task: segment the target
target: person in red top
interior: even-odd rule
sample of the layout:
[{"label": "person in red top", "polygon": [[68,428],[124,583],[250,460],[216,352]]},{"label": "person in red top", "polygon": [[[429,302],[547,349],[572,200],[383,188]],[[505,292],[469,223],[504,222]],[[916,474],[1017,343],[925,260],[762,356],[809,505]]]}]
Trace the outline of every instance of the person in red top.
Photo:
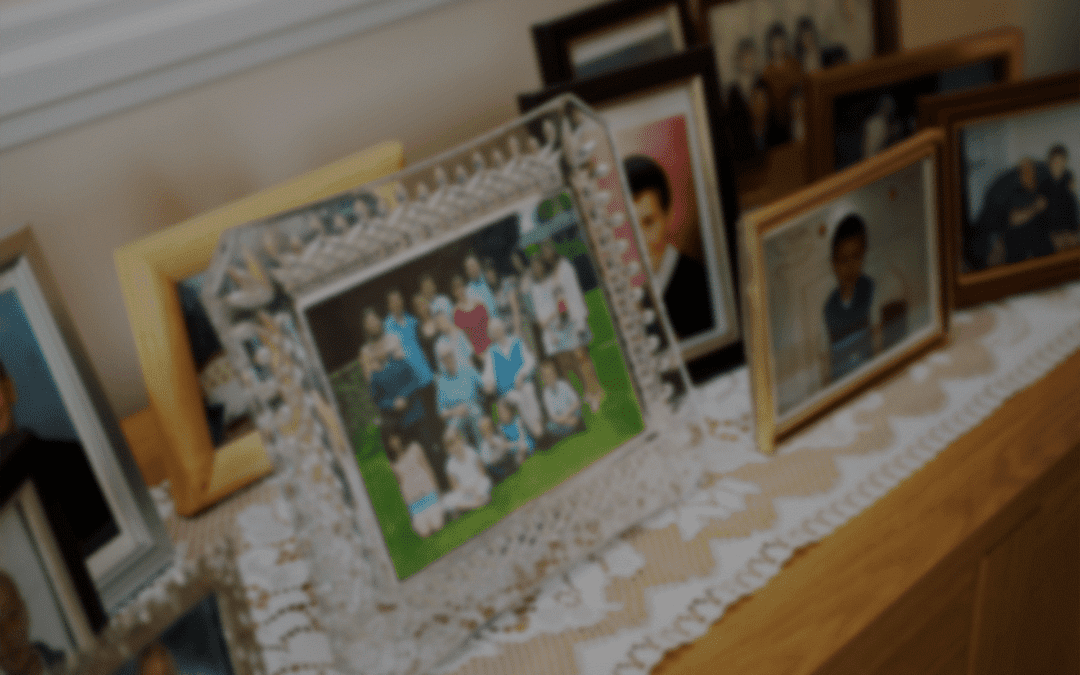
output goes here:
[{"label": "person in red top", "polygon": [[452,295],[455,301],[453,323],[464,331],[472,344],[475,354],[479,356],[483,354],[490,344],[488,333],[489,314],[484,304],[473,295],[468,293],[464,278],[457,274],[451,279]]}]

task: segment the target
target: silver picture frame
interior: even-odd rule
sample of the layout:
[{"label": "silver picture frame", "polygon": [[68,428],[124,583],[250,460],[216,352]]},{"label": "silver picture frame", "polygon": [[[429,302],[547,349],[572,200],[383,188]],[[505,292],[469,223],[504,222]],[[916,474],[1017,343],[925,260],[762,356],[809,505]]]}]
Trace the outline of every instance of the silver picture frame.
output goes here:
[{"label": "silver picture frame", "polygon": [[[648,270],[642,262],[643,241],[632,211],[626,179],[604,120],[577,98],[569,94],[448,153],[335,198],[231,230],[222,237],[202,297],[237,368],[256,395],[258,423],[282,470],[304,545],[311,554],[316,590],[340,670],[370,673],[426,673],[492,616],[519,603],[542,581],[599,548],[616,535],[695,489],[705,447],[678,347],[650,282],[634,288],[630,278]],[[589,312],[611,317],[603,343],[621,356],[627,388],[617,410],[641,422],[594,460],[532,495],[405,576],[395,556],[376,492],[395,482],[391,475],[378,484],[363,469],[363,429],[357,430],[332,381],[326,341],[335,331],[316,326],[309,309],[393,274],[405,281],[439,268],[431,256],[468,250],[495,225],[554,194],[571,206],[579,239],[560,241],[589,259],[595,273]],[[542,251],[543,227],[519,228],[513,240]],[[340,349],[356,354],[354,318],[339,324]],[[592,414],[582,413],[586,424],[613,411],[597,401]],[[544,455],[540,448],[521,463],[522,472]],[[589,318],[592,335],[602,334]]]},{"label": "silver picture frame", "polygon": [[[51,411],[75,437],[66,439],[79,443],[116,525],[116,533],[85,560],[106,612],[113,613],[172,560],[173,548],[152,499],[93,370],[30,226],[26,226],[0,239],[0,320],[4,338],[0,343],[0,357],[7,361],[9,372],[24,366],[30,354],[56,386],[49,391]],[[36,414],[16,410],[16,424],[33,427]],[[37,396],[45,386],[39,374],[34,381],[21,383],[25,393],[33,390]],[[17,372],[10,374],[17,388],[20,384]]]}]

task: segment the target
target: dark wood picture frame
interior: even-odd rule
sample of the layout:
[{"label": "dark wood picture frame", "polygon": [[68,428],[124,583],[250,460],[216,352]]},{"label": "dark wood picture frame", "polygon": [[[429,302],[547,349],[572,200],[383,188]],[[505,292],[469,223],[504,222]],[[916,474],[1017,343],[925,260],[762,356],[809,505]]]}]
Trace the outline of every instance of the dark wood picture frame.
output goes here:
[{"label": "dark wood picture frame", "polygon": [[[598,108],[603,117],[603,108],[638,95],[646,95],[682,83],[700,81],[704,96],[706,120],[700,120],[708,126],[712,165],[717,193],[719,197],[719,223],[714,223],[710,234],[717,243],[722,239],[727,259],[723,261],[706,261],[722,283],[729,283],[732,295],[730,320],[737,325],[735,340],[725,344],[712,343],[684,354],[691,379],[701,381],[712,375],[745,363],[740,323],[741,314],[736,239],[736,225],[739,213],[725,137],[721,132],[721,113],[718,84],[711,48],[699,46],[685,52],[613,73],[561,84],[536,92],[518,94],[519,109],[524,113],[563,93],[574,93],[587,103]],[[725,266],[730,272],[730,280],[722,279]]]},{"label": "dark wood picture frame", "polygon": [[[946,277],[947,238],[942,223],[944,189],[940,181],[944,138],[939,129],[926,130],[887,149],[875,157],[815,183],[780,201],[747,214],[740,224],[744,245],[744,282],[746,289],[744,331],[747,346],[757,443],[762,453],[773,454],[778,443],[811,424],[825,414],[947,340],[952,292]],[[771,293],[766,265],[766,238],[793,225],[806,226],[805,216],[929,159],[933,175],[923,177],[923,187],[931,192],[934,201],[927,213],[929,255],[932,265],[928,270],[929,323],[915,332],[909,331],[888,347],[812,392],[785,412],[781,411],[775,373],[776,356],[773,352],[773,320],[769,298]],[[826,235],[825,225],[821,225],[821,235]]]},{"label": "dark wood picture frame", "polygon": [[676,37],[683,45],[675,45],[676,51],[684,51],[694,45],[693,21],[688,0],[614,0],[548,21],[533,25],[531,31],[544,85],[550,85],[570,81],[580,76],[573,63],[572,46],[575,41],[590,38],[606,31],[613,31],[631,26],[635,23],[661,13],[674,10],[679,25]]},{"label": "dark wood picture frame", "polygon": [[[955,307],[963,307],[1000,298],[1011,294],[1035,290],[1080,277],[1080,245],[1019,262],[998,264],[981,270],[963,271],[961,264],[965,229],[970,215],[965,207],[967,196],[966,172],[961,134],[966,126],[979,122],[1013,118],[1063,105],[1080,103],[1080,71],[1072,71],[1032,80],[1004,84],[968,92],[960,92],[924,97],[919,101],[920,127],[942,127],[945,135],[944,179],[947,197],[944,223],[952,249],[948,256]],[[1071,151],[1080,154],[1079,147]]]},{"label": "dark wood picture frame", "polygon": [[[809,182],[810,140],[816,129],[806,122],[805,82],[807,74],[800,59],[798,42],[803,31],[802,19],[810,19],[809,29],[817,41],[820,60],[813,68],[834,68],[850,59],[857,63],[875,55],[891,53],[899,48],[899,21],[896,0],[863,0],[859,7],[866,13],[846,17],[866,31],[861,41],[850,42],[851,27],[837,23],[843,20],[838,9],[827,15],[824,8],[796,10],[782,16],[774,13],[785,4],[763,0],[701,0],[695,17],[699,40],[713,46],[725,109],[724,128],[728,134],[741,208],[745,210],[765,205],[794,191]],[[797,64],[795,73],[783,68],[773,70],[769,65],[769,36],[777,23],[784,29],[790,58]],[[761,86],[768,92],[768,121],[755,128],[753,96]],[[754,55],[755,72],[749,80],[737,78],[740,55],[747,46]],[[753,26],[734,31],[733,19],[746,20]],[[732,97],[737,89],[739,94],[737,102]]]},{"label": "dark wood picture frame", "polygon": [[[61,505],[43,495],[42,485],[49,472],[56,470],[33,444],[26,441],[29,436],[20,431],[6,437],[0,452],[0,507],[6,507],[10,501],[21,499],[29,482],[51,531],[52,542],[35,542],[44,549],[39,554],[46,558],[50,556],[48,550],[55,545],[55,550],[63,564],[63,579],[50,579],[54,592],[62,596],[66,589],[72,591],[82,615],[65,617],[96,633],[104,627],[107,621],[106,613],[86,563],[82,556]],[[69,665],[86,644],[77,644],[75,653],[67,654]],[[74,640],[79,641],[79,627],[74,625]],[[22,597],[24,603],[36,602],[40,599]],[[49,570],[43,568],[42,572],[51,577]]]},{"label": "dark wood picture frame", "polygon": [[1019,28],[1005,27],[920,48],[877,57],[858,63],[843,65],[811,74],[806,81],[807,126],[814,131],[809,136],[809,175],[812,180],[836,172],[836,105],[839,98],[885,88],[902,86],[922,78],[986,63],[992,64],[995,82],[1013,82],[1022,78],[1023,60],[1023,33]]}]

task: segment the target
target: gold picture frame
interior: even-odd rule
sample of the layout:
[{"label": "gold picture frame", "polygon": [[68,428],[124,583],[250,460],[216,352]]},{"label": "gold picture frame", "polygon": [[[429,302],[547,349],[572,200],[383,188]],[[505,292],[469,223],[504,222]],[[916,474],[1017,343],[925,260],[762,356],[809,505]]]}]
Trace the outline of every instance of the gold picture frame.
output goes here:
[{"label": "gold picture frame", "polygon": [[[746,331],[758,446],[766,455],[774,452],[776,444],[919,355],[946,341],[951,300],[946,267],[948,244],[942,224],[944,194],[940,179],[944,136],[939,129],[926,130],[849,169],[814,184],[770,206],[748,213],[742,220]],[[853,273],[843,267],[847,258],[858,259]],[[851,255],[846,254],[845,242],[851,239],[855,249]]]},{"label": "gold picture frame", "polygon": [[404,150],[400,141],[386,141],[319,169],[118,248],[114,258],[152,409],[156,412],[165,440],[159,459],[169,479],[177,513],[188,517],[271,472],[273,467],[257,431],[250,432],[217,448],[213,446],[197,373],[177,291],[177,282],[207,269],[221,234],[229,228],[322,199],[403,168]]}]

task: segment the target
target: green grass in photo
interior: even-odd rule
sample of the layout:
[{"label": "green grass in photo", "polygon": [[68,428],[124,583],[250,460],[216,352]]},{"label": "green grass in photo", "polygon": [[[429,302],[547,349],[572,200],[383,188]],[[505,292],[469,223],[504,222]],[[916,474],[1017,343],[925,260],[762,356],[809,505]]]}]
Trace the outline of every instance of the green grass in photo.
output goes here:
[{"label": "green grass in photo", "polygon": [[[330,377],[339,402],[349,401],[354,408],[349,431],[361,473],[398,577],[405,579],[485,530],[519,507],[552,488],[644,430],[644,422],[601,290],[595,289],[585,294],[593,337],[589,350],[607,396],[596,413],[583,403],[582,412],[587,430],[557,443],[547,451],[534,453],[512,476],[492,488],[490,504],[462,515],[425,540],[412,530],[409,514],[382,446],[378,428],[373,422],[374,412],[364,389],[358,363],[353,362]],[[580,394],[582,385],[573,378],[572,383]]]}]

